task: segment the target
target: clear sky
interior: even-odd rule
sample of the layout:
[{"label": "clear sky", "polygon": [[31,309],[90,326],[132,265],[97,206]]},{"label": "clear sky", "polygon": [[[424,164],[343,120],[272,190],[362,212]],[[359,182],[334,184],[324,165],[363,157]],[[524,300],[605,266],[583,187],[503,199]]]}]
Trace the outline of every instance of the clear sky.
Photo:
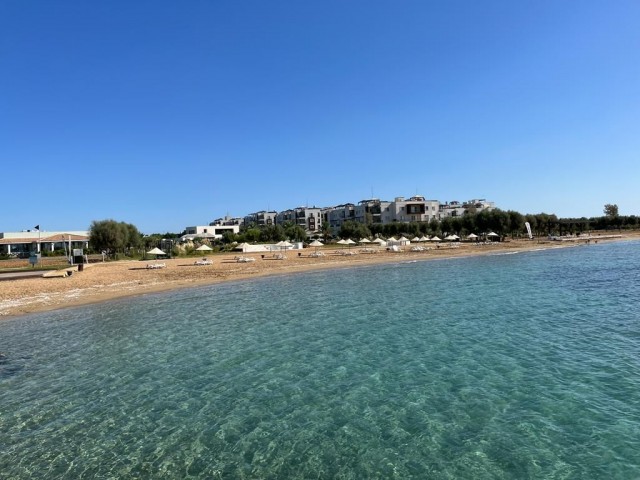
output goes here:
[{"label": "clear sky", "polygon": [[526,213],[554,213],[562,217],[601,216],[605,202],[618,204],[621,215],[640,214],[640,3],[636,0],[568,1],[286,0],[94,1],[2,0],[0,12],[0,231],[26,230],[38,224],[45,230],[86,229],[92,221],[110,218],[135,224],[143,233],[181,231],[187,226],[205,224],[223,215],[240,216],[263,209],[281,210],[302,205],[329,206],[374,197],[383,199],[418,194],[441,201],[487,198],[499,207]]}]

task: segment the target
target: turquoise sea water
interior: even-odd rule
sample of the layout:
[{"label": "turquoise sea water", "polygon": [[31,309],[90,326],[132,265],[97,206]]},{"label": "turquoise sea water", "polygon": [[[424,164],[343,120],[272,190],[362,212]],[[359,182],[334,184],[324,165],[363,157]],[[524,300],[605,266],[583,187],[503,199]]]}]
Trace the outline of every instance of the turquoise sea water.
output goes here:
[{"label": "turquoise sea water", "polygon": [[640,242],[627,242],[525,253],[367,267],[270,278],[173,292],[0,321],[0,478],[284,478],[583,479],[640,478]]}]

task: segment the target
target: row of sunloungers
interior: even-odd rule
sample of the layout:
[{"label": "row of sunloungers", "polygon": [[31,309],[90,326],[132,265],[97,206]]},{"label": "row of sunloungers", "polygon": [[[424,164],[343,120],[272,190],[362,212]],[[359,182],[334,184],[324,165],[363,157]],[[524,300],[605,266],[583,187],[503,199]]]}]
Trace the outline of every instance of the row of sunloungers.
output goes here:
[{"label": "row of sunloungers", "polygon": [[413,252],[419,252],[431,250],[431,247],[415,246],[411,248],[412,253]]},{"label": "row of sunloungers", "polygon": [[[351,256],[359,253],[364,254],[377,254],[381,250],[372,248],[362,248],[357,251],[348,249],[335,250],[332,254],[344,256]],[[256,258],[248,256],[235,256],[234,260],[239,263],[255,262]],[[200,260],[195,260],[194,265],[200,266],[213,265],[213,262],[205,257]],[[157,269],[166,268],[166,263],[153,263],[147,264],[146,269]],[[415,246],[411,248],[411,252],[419,252],[431,250],[431,247]],[[287,259],[287,256],[281,253],[275,253],[271,256],[267,258],[278,260],[283,260]],[[309,254],[309,257],[317,258],[326,256],[326,253],[322,251],[315,251]],[[397,247],[389,248],[387,250],[394,252],[400,252],[403,250]],[[263,260],[265,257],[263,254]]]},{"label": "row of sunloungers", "polygon": [[357,253],[357,252],[350,250],[337,250],[333,253],[337,255],[347,256],[356,255]]}]

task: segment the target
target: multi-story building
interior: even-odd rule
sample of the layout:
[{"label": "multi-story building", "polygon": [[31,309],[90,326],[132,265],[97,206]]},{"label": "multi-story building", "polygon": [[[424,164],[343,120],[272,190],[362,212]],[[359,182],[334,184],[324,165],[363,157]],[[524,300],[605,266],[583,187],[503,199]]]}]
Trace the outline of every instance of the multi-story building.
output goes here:
[{"label": "multi-story building", "polygon": [[484,199],[473,199],[463,202],[453,201],[441,204],[439,210],[439,218],[461,216],[467,213],[476,213],[485,210],[489,211],[495,209],[495,202],[490,202]]},{"label": "multi-story building", "polygon": [[238,225],[238,226],[243,224],[243,219],[239,217],[232,217],[227,216],[220,218],[213,220],[215,221],[210,222],[209,226],[229,226]]},{"label": "multi-story building", "polygon": [[296,208],[282,211],[277,214],[276,219],[277,224],[283,224],[287,222],[291,222],[305,229],[308,235],[313,235],[318,233],[322,227],[322,216],[320,208],[312,207],[298,207]]},{"label": "multi-story building", "polygon": [[388,207],[381,209],[381,223],[385,224],[393,222],[428,222],[434,218],[438,218],[439,204],[438,200],[427,200],[422,196],[417,195],[405,200],[405,197],[396,197],[393,202],[389,203]]},{"label": "multi-story building", "polygon": [[361,200],[355,208],[355,221],[365,224],[378,224],[382,223],[382,212],[386,210],[387,212],[391,202],[386,201],[382,201],[378,199],[369,199],[365,200]]},{"label": "multi-story building", "polygon": [[232,225],[219,225],[197,226],[186,227],[184,236],[180,237],[180,241],[190,241],[196,238],[221,239],[225,232],[230,232],[236,234],[240,231],[240,224],[234,224]]},{"label": "multi-story building", "polygon": [[340,229],[343,223],[349,221],[355,221],[355,205],[350,203],[348,204],[340,205],[328,208],[323,211],[323,217],[324,219],[334,231]]},{"label": "multi-story building", "polygon": [[262,211],[258,212],[252,213],[244,217],[244,225],[247,226],[254,225],[259,227],[266,226],[275,225],[276,223],[277,212],[273,211]]}]

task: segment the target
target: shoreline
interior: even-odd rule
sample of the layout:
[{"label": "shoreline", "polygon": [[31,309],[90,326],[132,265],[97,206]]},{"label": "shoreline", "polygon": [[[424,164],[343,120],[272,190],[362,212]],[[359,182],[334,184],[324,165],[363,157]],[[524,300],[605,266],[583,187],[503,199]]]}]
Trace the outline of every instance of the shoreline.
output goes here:
[{"label": "shoreline", "polygon": [[[14,319],[25,315],[100,303],[137,296],[236,281],[325,270],[384,264],[398,264],[410,261],[430,261],[440,259],[463,258],[495,254],[537,251],[588,245],[586,238],[576,241],[550,241],[512,240],[486,245],[463,243],[455,247],[445,245],[422,252],[411,252],[409,247],[404,247],[405,251],[398,253],[381,250],[375,254],[340,255],[346,249],[327,247],[322,249],[326,256],[315,258],[308,256],[314,251],[311,247],[300,252],[305,256],[298,256],[299,251],[289,249],[284,260],[276,259],[267,254],[263,260],[260,254],[243,254],[255,258],[255,262],[239,263],[233,258],[240,254],[219,254],[208,257],[213,261],[213,265],[194,265],[195,258],[180,258],[161,261],[168,267],[160,269],[146,269],[146,263],[136,260],[93,264],[86,266],[83,272],[75,272],[69,277],[35,277],[2,281],[0,289],[0,321]],[[640,233],[632,232],[621,236],[591,237],[591,244],[639,239]],[[357,247],[351,251],[359,252],[361,248]]]}]

